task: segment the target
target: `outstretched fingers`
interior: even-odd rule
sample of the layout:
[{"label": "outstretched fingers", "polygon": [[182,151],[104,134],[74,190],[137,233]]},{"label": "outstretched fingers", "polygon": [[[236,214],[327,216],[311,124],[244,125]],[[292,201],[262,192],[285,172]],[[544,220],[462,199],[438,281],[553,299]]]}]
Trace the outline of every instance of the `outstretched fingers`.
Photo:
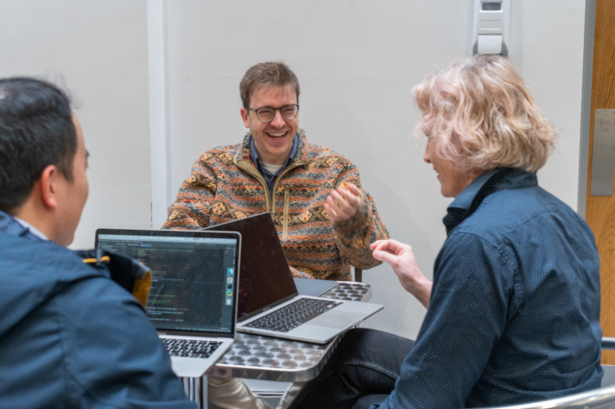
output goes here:
[{"label": "outstretched fingers", "polygon": [[376,241],[369,246],[372,251],[385,251],[389,252],[393,254],[401,254],[405,250],[411,250],[411,247],[408,245],[392,239],[387,240],[380,240]]},{"label": "outstretched fingers", "polygon": [[398,262],[398,258],[400,257],[393,253],[387,251],[381,250],[377,250],[373,251],[372,256],[377,260],[383,262],[385,262],[393,266],[395,266]]}]

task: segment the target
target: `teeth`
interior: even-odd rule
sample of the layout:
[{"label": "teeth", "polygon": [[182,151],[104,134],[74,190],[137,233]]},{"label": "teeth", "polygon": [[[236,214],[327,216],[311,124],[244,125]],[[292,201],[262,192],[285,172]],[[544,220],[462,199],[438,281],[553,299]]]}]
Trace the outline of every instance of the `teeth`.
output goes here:
[{"label": "teeth", "polygon": [[286,133],[287,132],[284,132],[280,133],[269,133],[270,136],[275,137],[280,137],[285,135]]}]

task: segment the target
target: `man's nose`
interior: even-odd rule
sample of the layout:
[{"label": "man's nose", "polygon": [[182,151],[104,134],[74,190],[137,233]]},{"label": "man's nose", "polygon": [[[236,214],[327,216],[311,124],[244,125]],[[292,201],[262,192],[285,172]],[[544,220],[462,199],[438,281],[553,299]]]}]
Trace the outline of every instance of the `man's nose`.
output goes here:
[{"label": "man's nose", "polygon": [[282,115],[280,110],[276,110],[274,116],[273,120],[271,121],[271,125],[276,128],[280,128],[284,126],[285,125],[285,121]]}]

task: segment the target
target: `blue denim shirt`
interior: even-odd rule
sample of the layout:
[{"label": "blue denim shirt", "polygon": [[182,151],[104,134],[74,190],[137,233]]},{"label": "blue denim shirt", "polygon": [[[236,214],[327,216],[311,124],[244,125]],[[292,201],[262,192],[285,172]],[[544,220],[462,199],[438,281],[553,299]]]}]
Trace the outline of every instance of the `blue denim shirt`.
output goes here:
[{"label": "blue denim shirt", "polygon": [[444,220],[448,236],[436,260],[430,305],[413,349],[405,359],[394,390],[385,402],[371,407],[388,408],[446,409],[468,407],[489,407],[549,399],[600,387],[602,372],[600,365],[601,350],[599,257],[592,232],[586,223],[568,206],[538,186],[536,176],[517,169],[502,168],[484,173],[472,182],[452,203]]},{"label": "blue denim shirt", "polygon": [[299,139],[298,135],[295,135],[291,152],[289,157],[287,161],[283,167],[278,170],[275,174],[273,174],[263,167],[261,166],[259,157],[254,143],[254,139],[252,136],[251,145],[251,158],[252,162],[256,165],[258,171],[262,174],[265,179],[270,194],[273,194],[273,186],[276,179],[291,162],[293,161],[297,151]]}]

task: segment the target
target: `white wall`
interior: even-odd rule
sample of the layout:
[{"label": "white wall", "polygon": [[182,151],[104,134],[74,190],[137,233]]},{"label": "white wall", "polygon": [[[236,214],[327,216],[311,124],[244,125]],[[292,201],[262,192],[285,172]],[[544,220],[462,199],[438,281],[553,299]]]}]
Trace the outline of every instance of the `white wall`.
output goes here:
[{"label": "white wall", "polygon": [[[449,200],[442,198],[434,172],[422,160],[423,143],[411,135],[418,116],[411,97],[411,87],[436,67],[470,54],[472,0],[371,0],[326,1],[238,0],[172,0],[168,2],[170,115],[172,189],[174,195],[199,154],[216,145],[238,143],[246,132],[239,117],[238,83],[247,68],[257,62],[282,59],[292,67],[301,81],[301,124],[312,142],[325,145],[347,156],[359,166],[365,188],[373,195],[392,237],[413,245],[423,270],[430,276],[434,259],[446,236],[441,221]],[[92,246],[94,229],[105,226],[149,228],[151,219],[147,58],[147,2],[140,0],[57,1],[39,0],[0,0],[0,77],[15,74],[42,75],[53,80],[62,77],[81,105],[76,111],[83,124],[87,146],[91,154],[89,176],[92,190],[73,247]],[[576,208],[579,150],[584,8],[583,0],[513,0],[510,58],[533,89],[541,106],[562,132],[557,152],[539,176],[542,185]],[[385,304],[386,310],[365,325],[414,338],[424,317],[424,309],[401,289],[389,266],[381,266],[364,273],[364,280],[373,285],[373,301]]]},{"label": "white wall", "polygon": [[[239,81],[248,67],[262,61],[283,60],[295,71],[301,83],[301,123],[311,142],[322,144],[349,157],[360,169],[364,186],[373,196],[392,237],[411,244],[415,250],[423,271],[430,275],[436,255],[446,236],[441,220],[450,201],[441,197],[435,174],[422,160],[423,143],[411,135],[418,116],[411,97],[411,88],[437,66],[445,65],[453,59],[471,55],[472,0],[425,1],[419,0],[343,1],[317,0],[311,1],[251,0],[223,1],[172,0],[168,6],[170,110],[172,189],[175,193],[200,154],[213,146],[240,142],[245,132],[240,116]],[[540,184],[575,208],[577,199],[584,16],[584,1],[513,0],[510,58],[533,90],[539,103],[562,133],[557,152],[539,175]],[[387,309],[365,325],[412,337],[416,336],[424,315],[424,308],[401,289],[391,269],[386,265],[363,273],[365,281],[373,285],[373,301],[384,304]]]},{"label": "white wall", "polygon": [[147,26],[146,3],[141,0],[104,0],[95,1],[69,0],[58,1],[38,0],[0,0],[0,76],[21,75],[32,75],[64,83],[77,102],[75,111],[82,124],[87,149],[90,153],[88,176],[90,183],[90,194],[72,248],[93,247],[95,228],[112,226],[149,228],[151,224],[147,60]]}]

